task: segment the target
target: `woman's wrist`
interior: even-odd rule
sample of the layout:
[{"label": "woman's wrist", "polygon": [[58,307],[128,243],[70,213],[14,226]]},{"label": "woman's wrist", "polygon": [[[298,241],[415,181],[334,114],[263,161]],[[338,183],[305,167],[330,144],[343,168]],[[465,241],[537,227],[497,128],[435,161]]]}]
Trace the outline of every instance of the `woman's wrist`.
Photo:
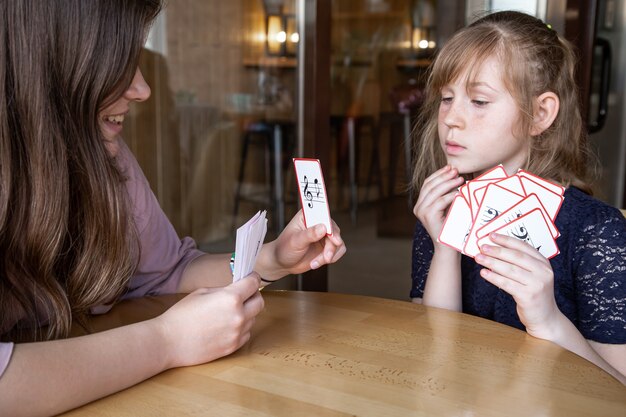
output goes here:
[{"label": "woman's wrist", "polygon": [[148,328],[150,332],[154,337],[155,342],[151,344],[159,350],[158,354],[161,359],[160,367],[162,372],[166,370],[180,366],[180,360],[177,356],[176,348],[177,346],[177,341],[175,338],[175,332],[168,326],[168,322],[166,314],[162,314],[152,319],[148,320],[137,324],[145,324]]},{"label": "woman's wrist", "polygon": [[263,282],[268,283],[274,282],[289,274],[289,271],[283,269],[278,266],[278,262],[276,256],[275,242],[270,242],[263,245],[256,262],[254,270],[259,273]]}]

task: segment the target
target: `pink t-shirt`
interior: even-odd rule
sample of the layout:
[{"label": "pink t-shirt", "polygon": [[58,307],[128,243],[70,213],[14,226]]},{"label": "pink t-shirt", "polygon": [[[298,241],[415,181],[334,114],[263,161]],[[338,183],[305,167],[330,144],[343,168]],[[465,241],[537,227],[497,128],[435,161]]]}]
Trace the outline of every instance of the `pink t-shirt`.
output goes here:
[{"label": "pink t-shirt", "polygon": [[[180,239],[172,225],[163,212],[144,175],[137,161],[125,143],[120,140],[120,149],[117,157],[122,171],[127,178],[127,187],[133,207],[133,216],[139,235],[141,250],[141,255],[136,272],[128,284],[128,291],[121,299],[134,298],[149,295],[175,293],[177,289],[184,270],[189,263],[203,253],[197,249],[194,240],[189,237]],[[13,347],[13,343],[0,343],[0,377],[8,365]],[[106,312],[113,306],[98,306],[91,309],[93,314],[101,314]]]}]

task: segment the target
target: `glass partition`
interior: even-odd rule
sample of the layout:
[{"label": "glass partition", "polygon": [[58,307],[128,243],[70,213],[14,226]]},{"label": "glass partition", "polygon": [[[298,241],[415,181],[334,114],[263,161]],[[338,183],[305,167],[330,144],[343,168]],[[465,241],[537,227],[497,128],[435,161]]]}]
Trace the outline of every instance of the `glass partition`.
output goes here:
[{"label": "glass partition", "polygon": [[[233,0],[226,2],[195,0],[175,0],[169,2],[152,29],[140,63],[145,78],[152,88],[152,97],[146,102],[133,107],[129,125],[125,130],[124,137],[136,155],[163,208],[180,235],[191,235],[203,249],[231,251],[234,245],[234,230],[260,209],[267,209],[271,233],[284,224],[285,212],[280,219],[276,216],[278,201],[277,185],[287,172],[287,162],[293,154],[295,139],[296,54],[299,42],[294,0]],[[280,140],[279,149],[275,150],[277,134]]]}]

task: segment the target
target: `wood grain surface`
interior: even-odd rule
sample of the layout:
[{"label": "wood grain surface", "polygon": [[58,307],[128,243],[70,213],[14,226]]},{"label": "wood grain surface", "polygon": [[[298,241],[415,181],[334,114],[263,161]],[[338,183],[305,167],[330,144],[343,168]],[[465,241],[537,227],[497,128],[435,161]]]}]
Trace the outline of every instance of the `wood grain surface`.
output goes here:
[{"label": "wood grain surface", "polygon": [[[66,416],[368,416],[626,416],[626,387],[591,363],[549,342],[536,339],[517,329],[472,316],[395,300],[340,294],[265,290],[263,294],[266,302],[265,310],[257,319],[251,340],[235,354],[204,365],[169,370],[133,387],[70,412]],[[101,330],[156,316],[182,296],[165,296],[123,302],[106,315],[93,320],[94,329]]]}]

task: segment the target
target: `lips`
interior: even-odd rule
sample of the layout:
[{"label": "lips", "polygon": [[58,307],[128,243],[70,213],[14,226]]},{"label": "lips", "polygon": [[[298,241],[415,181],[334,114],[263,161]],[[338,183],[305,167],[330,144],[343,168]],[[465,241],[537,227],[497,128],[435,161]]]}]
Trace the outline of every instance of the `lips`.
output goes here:
[{"label": "lips", "polygon": [[446,141],[445,144],[445,149],[447,154],[451,155],[455,155],[460,153],[464,151],[466,148],[457,143],[453,141]]},{"label": "lips", "polygon": [[101,116],[102,124],[104,131],[106,137],[112,138],[120,134],[123,128],[123,124],[126,116],[129,110],[123,112],[115,114],[105,114]]}]

